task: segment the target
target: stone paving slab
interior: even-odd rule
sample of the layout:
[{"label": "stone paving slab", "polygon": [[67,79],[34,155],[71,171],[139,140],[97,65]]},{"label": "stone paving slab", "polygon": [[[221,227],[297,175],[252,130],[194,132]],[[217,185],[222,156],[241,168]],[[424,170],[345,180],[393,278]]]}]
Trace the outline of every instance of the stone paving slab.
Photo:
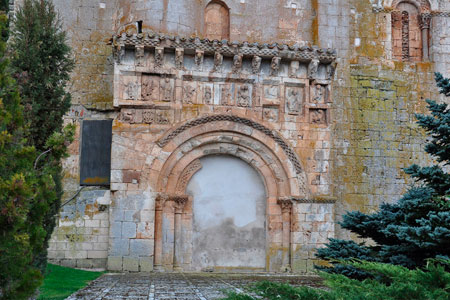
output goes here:
[{"label": "stone paving slab", "polygon": [[66,299],[71,300],[77,299],[112,300],[126,299],[141,300],[206,300],[219,299],[225,297],[225,291],[232,291],[241,292],[247,286],[254,282],[266,280],[276,282],[284,282],[296,285],[320,286],[320,279],[317,277],[289,275],[222,274],[182,273],[136,273],[134,274],[105,274],[98,278],[85,288],[78,291]]}]

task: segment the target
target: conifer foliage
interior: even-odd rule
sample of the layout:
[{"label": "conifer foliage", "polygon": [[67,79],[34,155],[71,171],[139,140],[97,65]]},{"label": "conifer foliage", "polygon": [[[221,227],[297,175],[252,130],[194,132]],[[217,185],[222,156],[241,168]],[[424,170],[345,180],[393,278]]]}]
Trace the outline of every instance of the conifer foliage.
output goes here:
[{"label": "conifer foliage", "polygon": [[[379,211],[373,214],[367,214],[357,211],[347,213],[340,224],[344,228],[364,238],[371,238],[377,245],[358,244],[352,241],[331,239],[327,247],[319,250],[317,256],[322,259],[341,260],[358,259],[376,262],[383,262],[412,268],[425,266],[427,258],[450,258],[450,176],[449,172],[450,164],[450,107],[445,104],[439,104],[431,100],[427,100],[430,115],[417,114],[418,124],[431,136],[425,147],[425,151],[434,157],[436,164],[424,167],[413,165],[404,171],[416,180],[416,185],[410,189],[396,204],[381,204]],[[318,268],[330,272],[340,273],[353,277],[365,277],[367,273],[344,264],[337,263],[331,268]],[[436,81],[441,93],[446,96],[450,96],[450,81],[437,72]]]},{"label": "conifer foliage", "polygon": [[34,146],[39,154],[43,154],[38,161],[37,168],[48,168],[54,184],[54,195],[41,199],[49,205],[47,212],[36,211],[35,219],[41,219],[45,233],[42,249],[35,249],[39,254],[34,255],[33,264],[37,266],[44,272],[46,266],[47,250],[48,243],[56,223],[56,215],[59,210],[63,192],[61,180],[62,168],[59,159],[53,159],[59,155],[58,151],[65,149],[56,150],[53,146],[64,139],[70,131],[63,131],[63,116],[68,112],[71,102],[71,95],[66,91],[70,78],[70,73],[74,66],[74,61],[71,57],[71,50],[66,41],[66,34],[63,29],[61,20],[50,0],[25,0],[16,13],[11,36],[11,47],[13,54],[11,61],[11,67],[18,84],[24,110],[24,117],[27,129],[26,134],[27,144]]}]

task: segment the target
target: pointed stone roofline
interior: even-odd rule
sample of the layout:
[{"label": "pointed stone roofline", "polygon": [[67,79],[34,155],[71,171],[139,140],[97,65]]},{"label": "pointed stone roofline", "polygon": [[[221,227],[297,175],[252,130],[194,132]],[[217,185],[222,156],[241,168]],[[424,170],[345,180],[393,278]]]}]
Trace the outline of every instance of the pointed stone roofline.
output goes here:
[{"label": "pointed stone roofline", "polygon": [[308,63],[314,60],[318,61],[322,64],[329,64],[335,61],[337,56],[335,49],[304,46],[282,44],[274,43],[270,44],[266,43],[256,43],[242,42],[223,40],[221,41],[217,40],[201,39],[197,37],[188,37],[172,36],[153,32],[143,33],[128,33],[124,32],[120,35],[115,35],[111,40],[111,44],[113,45],[116,59],[120,60],[120,56],[125,53],[125,49],[141,49],[160,48],[176,50],[177,49],[184,49],[184,54],[194,54],[200,51],[207,55],[213,55],[218,53],[224,56],[232,57],[236,55],[241,55],[244,57],[258,57],[266,59],[271,59],[278,57],[285,61],[298,61],[304,63]]}]

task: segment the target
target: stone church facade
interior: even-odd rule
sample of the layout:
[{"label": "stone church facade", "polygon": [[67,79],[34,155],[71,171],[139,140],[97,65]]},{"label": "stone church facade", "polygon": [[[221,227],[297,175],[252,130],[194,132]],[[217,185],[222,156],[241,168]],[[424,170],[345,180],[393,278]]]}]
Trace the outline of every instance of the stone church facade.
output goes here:
[{"label": "stone church facade", "polygon": [[347,210],[375,211],[380,203],[398,200],[410,182],[401,169],[413,163],[426,163],[430,159],[423,151],[424,135],[414,123],[414,114],[426,111],[425,97],[446,101],[438,95],[432,74],[437,71],[450,76],[450,3],[446,0],[363,0],[132,0],[56,1],[77,63],[72,79],[73,106],[64,121],[77,125],[76,141],[70,146],[70,155],[65,161],[65,203],[49,248],[50,260],[63,265],[120,271],[311,272],[315,263],[314,252],[331,238],[354,238],[336,224]]}]

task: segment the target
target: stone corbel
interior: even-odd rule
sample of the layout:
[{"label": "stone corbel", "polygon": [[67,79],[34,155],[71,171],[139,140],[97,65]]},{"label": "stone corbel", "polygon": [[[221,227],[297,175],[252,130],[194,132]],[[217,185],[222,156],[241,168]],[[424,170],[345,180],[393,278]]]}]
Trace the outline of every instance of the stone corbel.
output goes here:
[{"label": "stone corbel", "polygon": [[241,54],[235,54],[233,58],[233,64],[232,69],[233,73],[239,73],[241,71],[242,65],[243,55]]},{"label": "stone corbel", "polygon": [[314,80],[317,78],[319,63],[321,62],[317,59],[312,59],[308,66],[308,77],[310,80]]},{"label": "stone corbel", "polygon": [[175,53],[175,65],[177,69],[183,69],[184,67],[184,49],[182,48],[176,48]]},{"label": "stone corbel", "polygon": [[162,47],[155,47],[155,60],[154,64],[155,68],[161,68],[163,66],[164,54],[164,48]]},{"label": "stone corbel", "polygon": [[139,66],[143,66],[144,62],[144,58],[145,52],[144,47],[143,45],[139,45],[135,47],[135,55],[136,65]]},{"label": "stone corbel", "polygon": [[272,58],[271,65],[271,76],[276,76],[278,73],[280,66],[281,61],[281,57],[276,56]]},{"label": "stone corbel", "polygon": [[223,61],[223,56],[220,52],[216,51],[214,54],[214,67],[213,71],[217,72],[221,70],[222,65]]},{"label": "stone corbel", "polygon": [[196,65],[198,69],[200,69],[203,63],[204,55],[204,51],[202,50],[196,49],[195,52],[195,65]]},{"label": "stone corbel", "polygon": [[262,60],[260,56],[256,56],[256,54],[253,58],[252,63],[252,73],[254,74],[258,74],[260,71],[261,62]]}]

